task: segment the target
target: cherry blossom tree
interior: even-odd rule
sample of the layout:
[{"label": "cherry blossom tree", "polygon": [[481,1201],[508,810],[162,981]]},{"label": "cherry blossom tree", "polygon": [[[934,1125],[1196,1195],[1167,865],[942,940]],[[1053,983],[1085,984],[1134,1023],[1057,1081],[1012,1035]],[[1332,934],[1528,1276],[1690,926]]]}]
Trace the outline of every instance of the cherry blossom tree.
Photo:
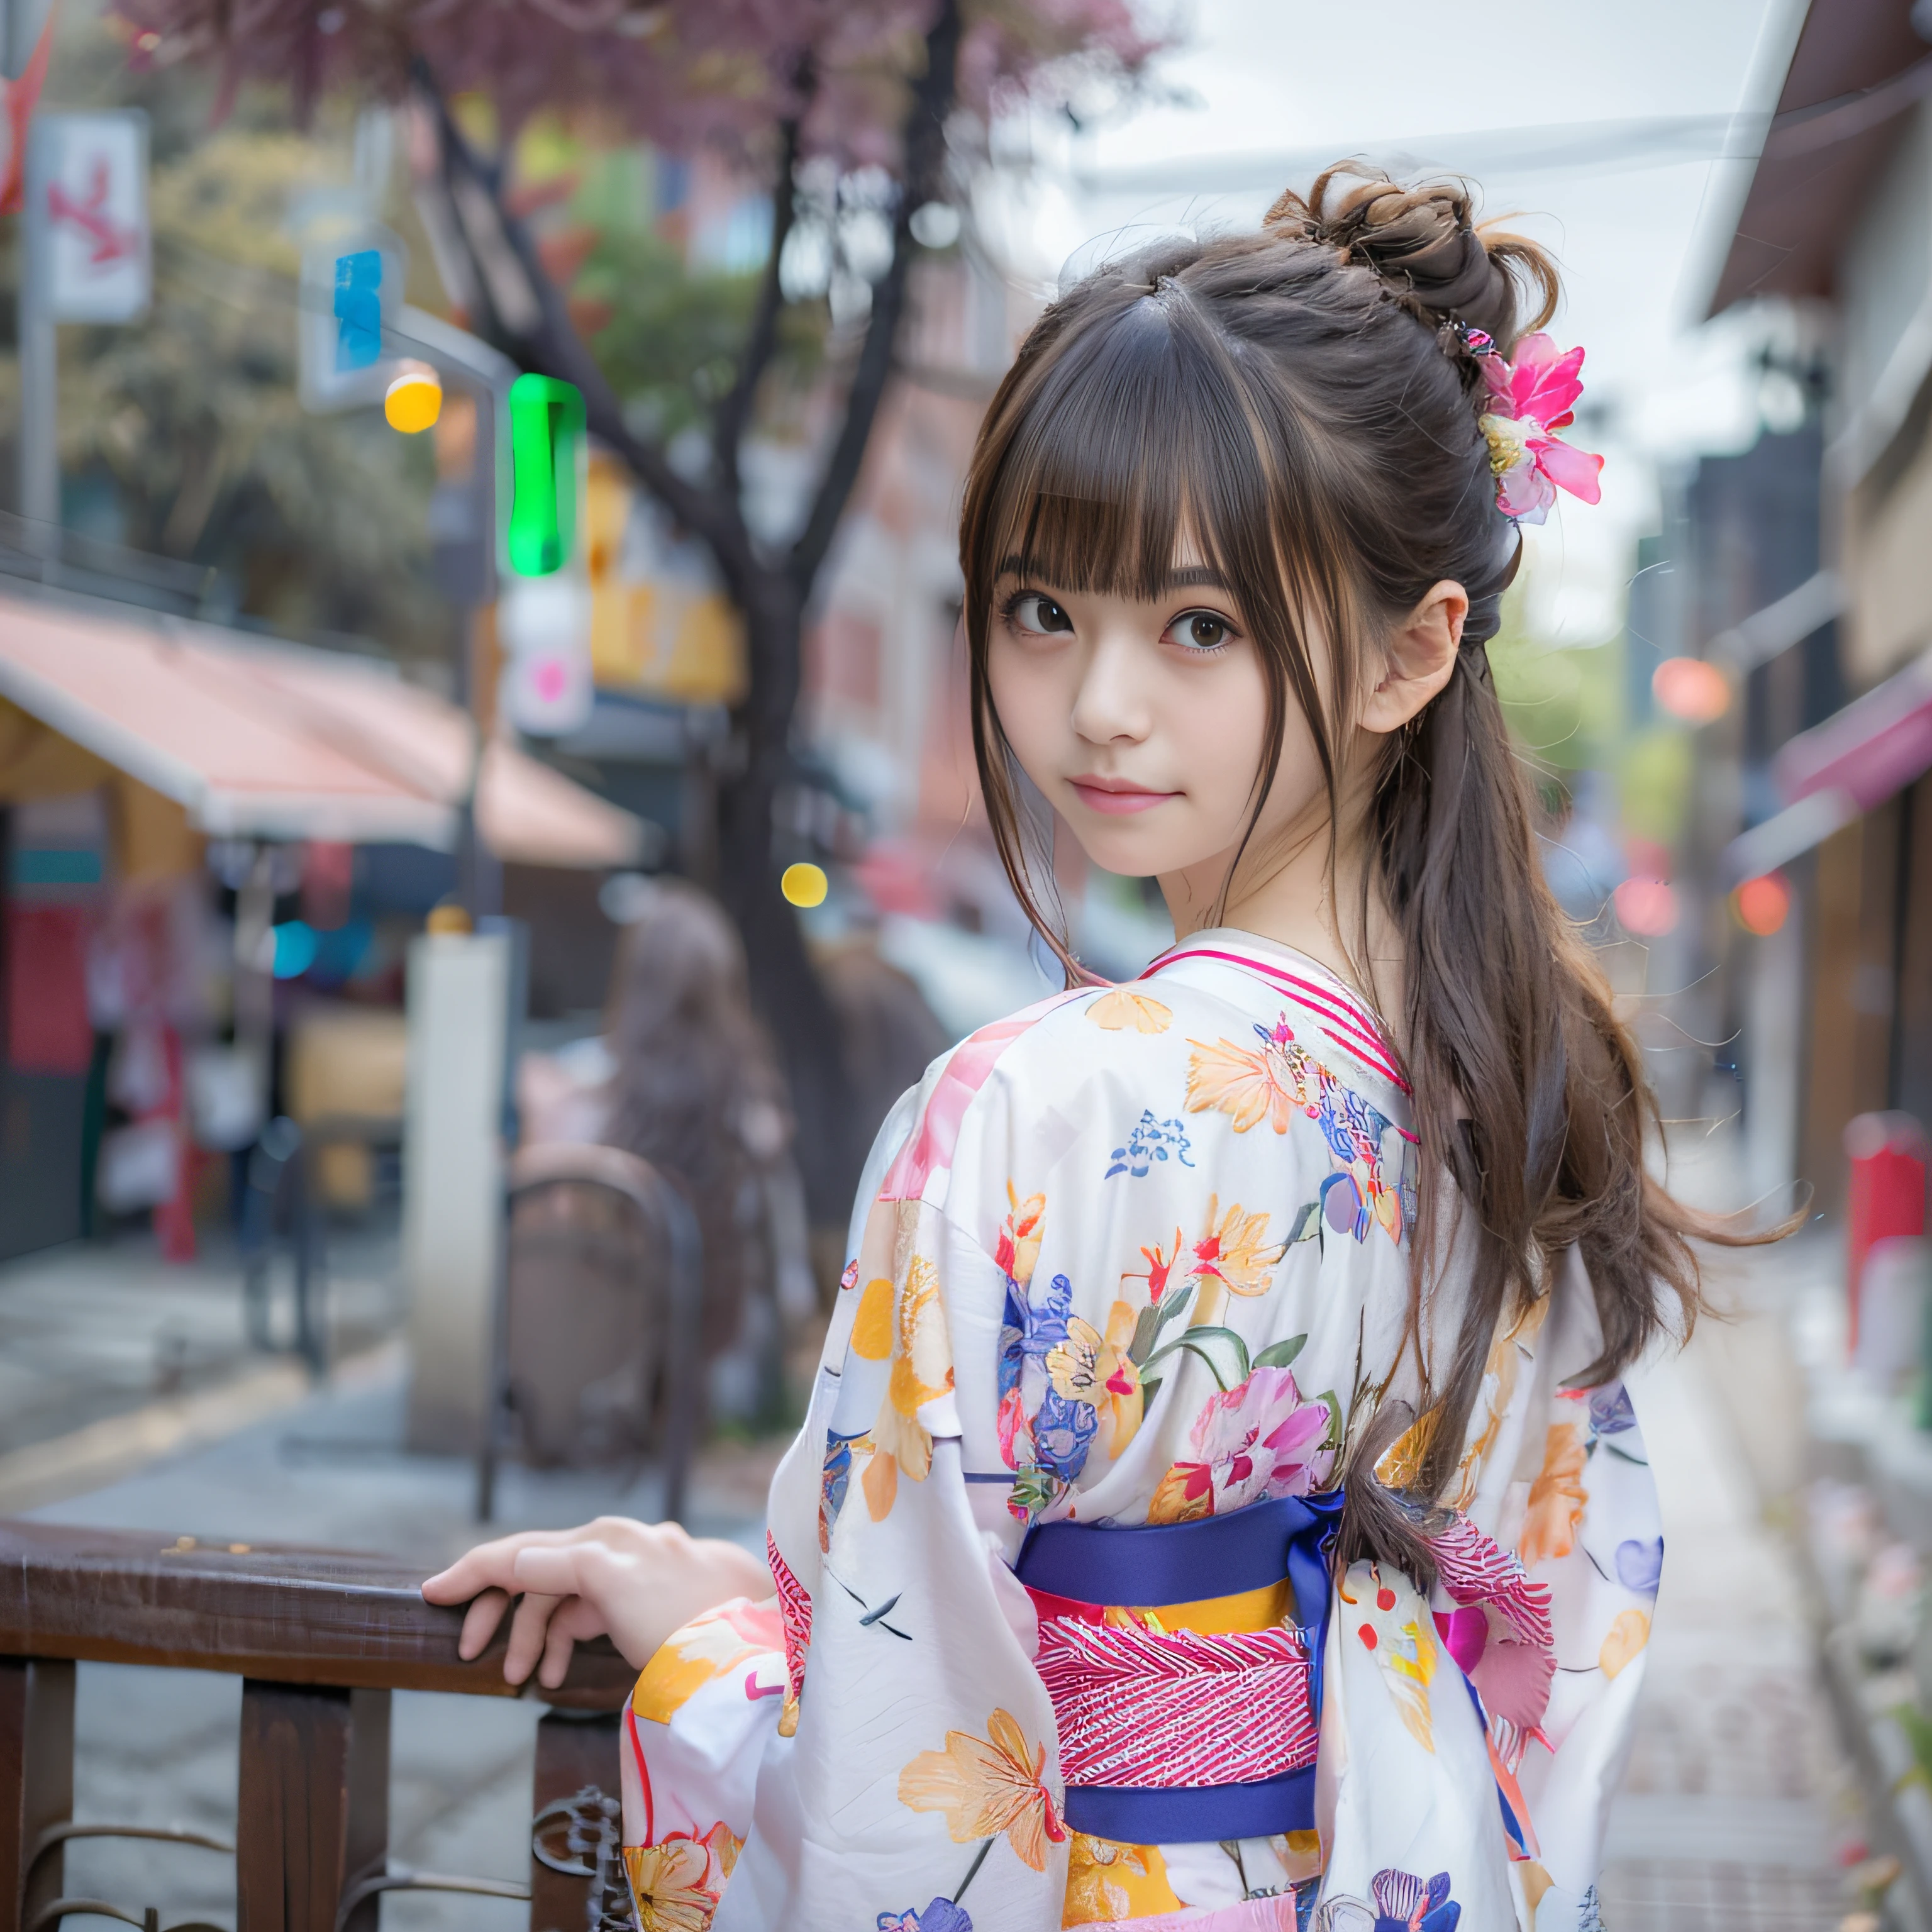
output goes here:
[{"label": "cherry blossom tree", "polygon": [[[772,812],[790,776],[804,621],[888,386],[919,244],[914,217],[928,204],[958,197],[966,165],[995,114],[1022,98],[1077,112],[1082,100],[1135,86],[1158,43],[1126,0],[118,0],[139,60],[216,64],[225,100],[248,81],[288,86],[301,113],[332,89],[416,106],[434,137],[447,229],[466,260],[468,288],[456,292],[472,327],[525,368],[569,380],[584,392],[590,428],[682,525],[703,541],[744,622],[751,678],[734,720],[733,764],[718,790],[717,886],[746,938],[756,1001],[778,1038],[791,1076],[815,1219],[835,1217],[857,1158],[835,1023],[776,879]],[[534,115],[559,111],[682,154],[708,146],[771,188],[770,238],[754,298],[728,380],[715,386],[702,474],[635,428],[572,317],[568,290],[548,269],[509,179],[510,137]],[[747,519],[740,463],[783,333],[788,296],[780,268],[796,224],[822,212],[828,178],[835,205],[849,184],[890,229],[871,267],[869,310],[854,353],[829,365],[843,390],[802,520],[784,542],[762,541]],[[500,133],[486,152],[450,104],[473,92],[493,104]]]}]

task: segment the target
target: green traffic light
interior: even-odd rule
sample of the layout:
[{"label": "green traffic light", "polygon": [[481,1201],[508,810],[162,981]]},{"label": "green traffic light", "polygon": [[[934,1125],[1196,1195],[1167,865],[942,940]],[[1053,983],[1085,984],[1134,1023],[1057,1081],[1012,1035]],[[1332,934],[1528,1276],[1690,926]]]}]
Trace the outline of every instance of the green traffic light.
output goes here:
[{"label": "green traffic light", "polygon": [[532,577],[552,574],[562,567],[574,548],[576,512],[578,449],[586,426],[585,406],[580,391],[568,382],[528,373],[514,380],[508,392],[514,487],[508,532],[508,561],[517,574]]}]

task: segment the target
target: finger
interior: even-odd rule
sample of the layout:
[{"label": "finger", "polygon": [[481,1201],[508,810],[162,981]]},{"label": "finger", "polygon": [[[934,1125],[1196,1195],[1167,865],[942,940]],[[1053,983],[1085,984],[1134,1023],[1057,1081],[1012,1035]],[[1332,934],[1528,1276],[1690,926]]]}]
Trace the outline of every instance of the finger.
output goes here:
[{"label": "finger", "polygon": [[532,1549],[520,1552],[514,1571],[514,1588],[560,1596],[590,1594],[593,1578],[601,1578],[608,1563],[609,1552],[599,1544],[583,1544],[561,1547]]},{"label": "finger", "polygon": [[422,1595],[432,1604],[452,1604],[466,1602],[489,1587],[514,1589],[514,1565],[518,1553],[536,1540],[554,1540],[556,1532],[520,1532],[475,1546],[449,1567],[428,1579],[422,1586]]},{"label": "finger", "polygon": [[484,1591],[473,1600],[465,1615],[458,1641],[458,1656],[466,1662],[481,1654],[490,1642],[512,1599],[507,1592],[497,1588]]},{"label": "finger", "polygon": [[567,1599],[550,1618],[546,1634],[543,1657],[538,1672],[538,1682],[545,1689],[555,1690],[561,1686],[567,1675],[574,1642],[603,1634],[604,1621],[593,1606],[580,1597]]},{"label": "finger", "polygon": [[520,1685],[527,1678],[542,1652],[545,1628],[560,1599],[556,1596],[532,1593],[524,1595],[513,1618],[503,1667],[506,1682]]}]

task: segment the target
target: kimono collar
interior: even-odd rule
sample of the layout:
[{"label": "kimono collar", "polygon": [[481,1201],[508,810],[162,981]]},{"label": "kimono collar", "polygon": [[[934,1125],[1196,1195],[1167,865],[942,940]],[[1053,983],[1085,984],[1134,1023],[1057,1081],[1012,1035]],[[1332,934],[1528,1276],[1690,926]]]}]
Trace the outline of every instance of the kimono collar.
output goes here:
[{"label": "kimono collar", "polygon": [[1197,959],[1232,965],[1262,979],[1310,1010],[1330,1041],[1406,1096],[1412,1093],[1388,1031],[1378,1016],[1336,974],[1306,954],[1237,928],[1211,928],[1191,935],[1157,958],[1138,977],[1151,979],[1186,960]]}]

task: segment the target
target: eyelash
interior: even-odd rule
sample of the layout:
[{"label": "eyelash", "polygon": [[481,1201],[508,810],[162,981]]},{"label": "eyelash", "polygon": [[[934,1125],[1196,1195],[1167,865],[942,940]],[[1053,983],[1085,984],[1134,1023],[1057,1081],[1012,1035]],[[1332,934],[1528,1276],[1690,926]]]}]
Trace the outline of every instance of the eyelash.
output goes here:
[{"label": "eyelash", "polygon": [[[1180,612],[1162,629],[1163,639],[1181,622],[1200,616],[1221,626],[1226,634],[1220,643],[1210,646],[1180,644],[1176,647],[1194,658],[1208,658],[1222,654],[1241,634],[1232,622],[1216,611],[1204,608],[1193,608]],[[1023,587],[1010,592],[999,607],[1001,620],[1010,628],[1016,628],[1017,612],[1022,604],[1030,599],[1058,603],[1043,592]],[[1044,632],[1036,634],[1061,635],[1066,633]]]},{"label": "eyelash", "polygon": [[1023,588],[1011,592],[1002,602],[999,610],[1001,620],[1009,628],[1016,628],[1018,610],[1022,604],[1030,598],[1041,598],[1046,601],[1045,594]]},{"label": "eyelash", "polygon": [[1209,608],[1192,608],[1178,614],[1162,631],[1163,638],[1182,623],[1196,617],[1204,617],[1222,627],[1226,634],[1220,643],[1210,646],[1186,644],[1178,646],[1186,654],[1198,658],[1222,655],[1240,634],[1234,622]]}]

